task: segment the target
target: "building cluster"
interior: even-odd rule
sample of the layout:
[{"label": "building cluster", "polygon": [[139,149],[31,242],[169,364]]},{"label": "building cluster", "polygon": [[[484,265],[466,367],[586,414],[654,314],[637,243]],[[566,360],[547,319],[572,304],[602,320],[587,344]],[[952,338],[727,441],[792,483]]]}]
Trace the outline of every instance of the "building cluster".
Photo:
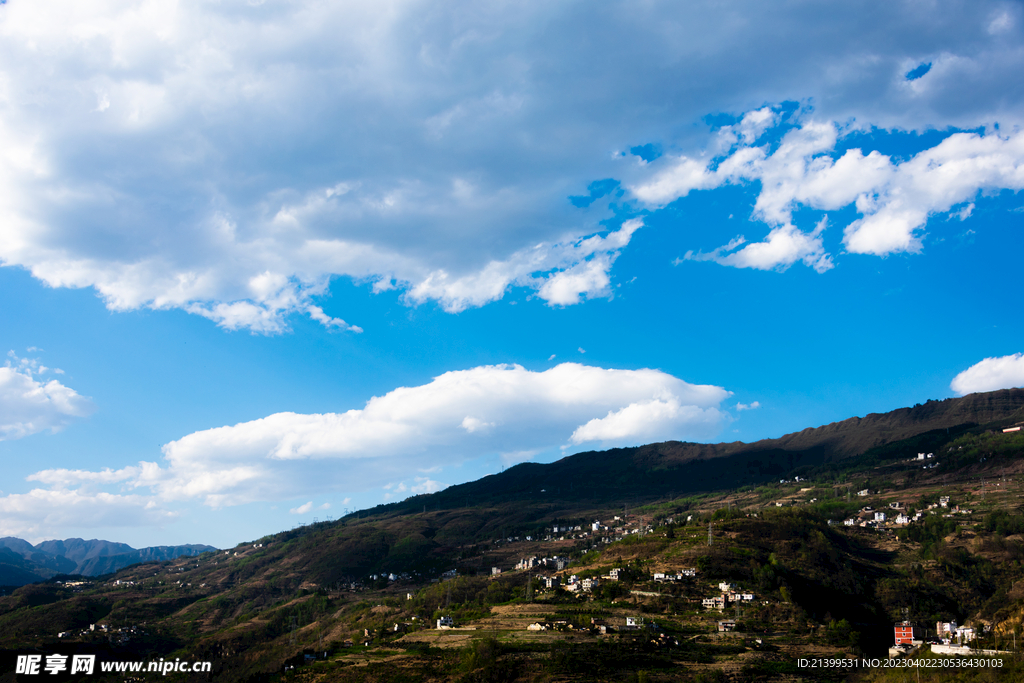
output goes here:
[{"label": "building cluster", "polygon": [[910,460],[912,461],[910,462],[921,463],[922,469],[935,469],[939,464],[938,460],[933,460],[935,454],[931,453],[918,453],[916,458]]},{"label": "building cluster", "polygon": [[958,514],[967,516],[973,512],[969,509],[963,509],[958,506],[950,507],[950,496],[941,496],[938,503],[928,504],[924,510],[918,510],[911,516],[907,511],[903,502],[896,501],[888,503],[888,511],[876,510],[870,506],[862,507],[858,514],[843,521],[844,525],[849,527],[886,528],[896,526],[904,526],[920,521],[926,513],[935,514],[941,509],[946,509],[950,511],[942,516],[948,518]]},{"label": "building cluster", "polygon": [[[960,626],[954,621],[949,622],[937,621],[936,626],[936,636],[944,645],[965,645],[976,638],[976,630],[972,627]],[[894,640],[896,648],[920,645],[924,642],[925,635],[924,629],[907,621],[903,621],[894,624]]]},{"label": "building cluster", "polygon": [[510,535],[491,541],[496,545],[526,541],[530,542],[537,541],[591,540],[598,544],[607,544],[619,541],[632,534],[643,534],[653,531],[653,526],[639,516],[631,518],[617,515],[607,522],[596,520],[587,525],[559,524],[553,524],[545,529],[543,536],[525,535]]},{"label": "building cluster", "polygon": [[681,581],[687,578],[692,578],[696,576],[697,570],[693,568],[683,568],[674,574],[670,573],[659,572],[653,574],[653,580],[658,583],[665,582],[674,582]]},{"label": "building cluster", "polygon": [[587,593],[591,592],[601,584],[598,579],[589,577],[581,579],[576,575],[571,575],[567,580],[565,590],[576,593],[581,592]]},{"label": "building cluster", "polygon": [[947,622],[938,621],[936,625],[936,633],[938,638],[942,640],[943,644],[963,644],[968,643],[974,640],[976,636],[976,632],[974,628],[966,626],[959,626],[955,621]]},{"label": "building cluster", "polygon": [[553,569],[556,571],[560,571],[566,568],[570,562],[570,558],[557,556],[551,557],[542,557],[532,556],[528,558],[524,558],[514,566],[516,570],[528,570],[540,568]]},{"label": "building cluster", "polygon": [[746,602],[752,602],[756,597],[753,593],[740,590],[734,583],[722,582],[717,585],[720,592],[718,596],[707,597],[702,600],[703,607],[713,610],[724,610],[731,604]]},{"label": "building cluster", "polygon": [[83,629],[75,631],[66,631],[58,633],[58,638],[64,639],[68,638],[89,639],[102,638],[114,644],[124,644],[128,642],[134,637],[147,635],[141,626],[135,625],[116,628],[112,628],[107,624],[91,624],[88,629]]},{"label": "building cluster", "polygon": [[[540,621],[529,624],[525,629],[529,631],[573,631],[581,633],[590,633],[596,635],[605,635],[616,632],[624,632],[645,630],[652,631],[657,630],[657,625],[653,622],[646,622],[643,617],[635,616],[627,616],[624,621],[614,620],[619,625],[612,625],[608,619],[591,617],[589,625],[576,626],[570,621],[565,619]],[[670,642],[664,644],[673,644],[678,645],[678,641],[663,633],[656,637],[659,643],[667,638]]]},{"label": "building cluster", "polygon": [[903,502],[894,502],[889,504],[889,508],[896,513],[875,510],[870,506],[864,506],[856,516],[844,520],[843,525],[850,527],[856,526],[863,527],[874,527],[903,526],[920,520],[924,513],[918,510],[912,517],[905,511]]},{"label": "building cluster", "polygon": [[[368,577],[371,582],[375,582],[382,579],[389,581],[387,582],[406,581],[414,579],[414,574],[418,575],[418,571],[411,574],[406,571],[401,573],[386,573],[372,574]],[[352,590],[360,590],[364,586],[357,582],[352,582],[350,588]],[[442,574],[442,578],[451,578],[457,575],[454,570]]]}]

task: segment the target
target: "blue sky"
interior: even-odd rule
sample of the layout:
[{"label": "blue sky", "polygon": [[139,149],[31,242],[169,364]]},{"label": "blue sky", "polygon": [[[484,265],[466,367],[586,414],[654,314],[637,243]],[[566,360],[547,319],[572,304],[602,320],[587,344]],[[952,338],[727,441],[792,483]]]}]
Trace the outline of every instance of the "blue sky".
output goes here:
[{"label": "blue sky", "polygon": [[284,528],[477,478],[524,460],[550,461],[571,453],[670,439],[749,441],[933,399],[1024,384],[1018,273],[1024,243],[1023,14],[1019,3],[727,3],[521,3],[514,8],[487,3],[135,2],[100,0],[52,5],[11,0],[0,7],[0,340],[7,357],[0,374],[0,534],[29,538],[100,537],[137,546],[193,542],[226,546]]}]

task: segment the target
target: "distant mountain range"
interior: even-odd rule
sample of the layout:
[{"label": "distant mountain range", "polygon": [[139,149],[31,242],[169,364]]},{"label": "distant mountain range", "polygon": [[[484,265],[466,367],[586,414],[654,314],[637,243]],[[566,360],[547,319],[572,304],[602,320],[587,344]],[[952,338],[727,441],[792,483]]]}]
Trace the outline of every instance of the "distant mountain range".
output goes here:
[{"label": "distant mountain range", "polygon": [[78,574],[88,576],[96,576],[113,572],[130,565],[142,562],[170,560],[182,556],[192,556],[215,549],[211,546],[194,544],[175,546],[161,546],[136,549],[126,544],[94,539],[88,540],[77,538],[44,541],[34,546],[23,539],[12,537],[0,538],[0,585],[17,586],[47,579],[59,574]]}]

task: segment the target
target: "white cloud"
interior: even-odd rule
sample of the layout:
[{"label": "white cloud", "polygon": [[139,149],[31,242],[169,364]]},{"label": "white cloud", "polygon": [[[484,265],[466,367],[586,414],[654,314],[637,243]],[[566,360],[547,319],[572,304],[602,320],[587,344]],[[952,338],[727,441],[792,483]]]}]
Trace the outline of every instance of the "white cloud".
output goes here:
[{"label": "white cloud", "polygon": [[737,411],[752,410],[759,409],[762,405],[757,401],[755,401],[750,404],[737,403],[736,408]]},{"label": "white cloud", "polygon": [[[947,212],[954,206],[971,200],[981,191],[1008,189],[1018,191],[1024,188],[1024,132],[1005,137],[995,134],[958,133],[947,138],[938,145],[895,167],[887,182],[873,186],[873,192],[858,195],[856,209],[866,216],[848,225],[844,231],[844,243],[850,252],[883,255],[901,251],[918,252],[922,246],[920,233],[930,215]],[[964,219],[971,213],[969,209],[959,214]]]},{"label": "white cloud", "polygon": [[543,243],[517,252],[506,261],[493,261],[476,274],[453,279],[445,270],[433,272],[409,290],[407,298],[416,304],[435,299],[448,312],[459,312],[473,306],[480,306],[501,298],[511,285],[534,286],[539,296],[553,306],[565,306],[579,303],[581,295],[593,297],[609,296],[610,270],[620,250],[628,245],[633,233],[643,225],[642,218],[624,221],[620,229],[603,236],[598,235],[556,244]]},{"label": "white cloud", "polygon": [[[321,510],[325,511],[331,508],[330,503],[325,503],[319,506],[314,507],[313,501],[309,501],[295,508],[291,508],[288,513],[292,514],[303,515],[315,510]],[[347,498],[345,502],[349,502]]]},{"label": "white cloud", "polygon": [[30,475],[26,479],[30,481],[36,481],[49,486],[59,488],[65,488],[78,485],[101,484],[110,484],[136,480],[141,472],[141,468],[129,466],[116,471],[108,468],[98,471],[58,469],[43,470]]},{"label": "white cloud", "polygon": [[718,135],[732,151],[716,159],[680,157],[652,165],[652,175],[630,187],[634,197],[654,206],[662,206],[697,189],[709,189],[732,183],[759,181],[762,185],[752,214],[771,228],[765,240],[751,243],[741,236],[709,252],[689,251],[683,260],[709,260],[736,267],[784,270],[799,261],[821,273],[834,267],[833,257],[825,251],[822,237],[828,218],[822,218],[811,232],[803,232],[792,223],[792,212],[799,207],[834,211],[853,204],[862,216],[845,226],[843,243],[849,252],[882,256],[902,252],[919,252],[922,248],[922,231],[931,216],[948,212],[964,221],[975,208],[971,201],[981,192],[1024,189],[1024,131],[1008,135],[967,133],[954,133],[934,147],[900,163],[876,151],[849,150],[837,158],[830,156],[841,136],[835,123],[799,119],[797,127],[786,133],[777,149],[769,155],[767,147],[729,146],[735,139],[749,140],[752,136],[739,137],[729,128]]},{"label": "white cloud", "polygon": [[440,482],[424,477],[417,477],[415,480],[416,482],[410,489],[412,493],[419,495],[420,494],[428,494],[440,491],[446,488],[446,485]]},{"label": "white cloud", "polygon": [[[813,101],[817,119],[910,130],[1022,123],[1020,9],[997,0],[927,6],[903,2],[866,12],[858,3],[827,10],[800,2],[780,7],[751,0],[722,4],[605,2],[599,12],[581,3],[433,4],[394,0],[372,3],[170,3],[93,0],[55,4],[20,0],[0,5],[0,222],[0,263],[24,268],[52,287],[94,288],[111,310],[180,308],[226,327],[271,333],[286,328],[288,314],[306,314],[332,328],[356,331],[352,323],[324,312],[319,300],[334,275],[372,283],[375,292],[400,287],[410,303],[435,301],[452,312],[494,301],[515,285],[536,290],[553,306],[607,294],[609,268],[624,243],[587,253],[582,244],[608,219],[607,199],[580,210],[567,202],[595,179],[657,169],[661,175],[637,186],[637,196],[652,205],[721,182],[721,166],[758,162],[755,144],[779,116],[763,102]],[[872,253],[915,249],[918,213],[895,209],[904,196],[890,195],[891,212],[873,211],[847,236],[847,249]],[[677,151],[698,146],[701,133],[693,124],[708,112],[749,112],[727,132],[741,149],[715,170]],[[819,196],[844,193],[844,164],[857,167],[859,178],[874,161],[852,158],[814,172],[823,186],[801,188]],[[664,143],[668,159],[624,171],[620,150],[649,142]],[[800,196],[791,183],[771,189],[765,174],[765,199]],[[907,64],[933,63],[926,77],[907,82]]]},{"label": "white cloud", "polygon": [[507,467],[524,462],[530,461],[542,453],[543,449],[531,449],[507,452],[500,453],[500,459],[503,465]]},{"label": "white cloud", "polygon": [[11,535],[24,538],[44,539],[66,534],[73,529],[84,530],[107,527],[156,526],[173,520],[176,514],[156,506],[151,496],[112,494],[103,491],[56,489],[34,489],[26,493],[0,496],[0,536]]},{"label": "white cloud", "polygon": [[309,501],[302,505],[295,508],[290,509],[289,512],[291,514],[305,514],[311,511],[313,507],[313,501]]},{"label": "white cloud", "polygon": [[[697,260],[713,260],[723,265],[764,270],[785,270],[799,260],[821,273],[833,268],[832,258],[825,253],[821,235],[828,222],[823,219],[811,233],[805,233],[789,224],[773,228],[763,242],[748,243],[741,250],[729,252],[729,244],[708,255],[693,255],[689,251],[685,258]],[[742,237],[730,243],[737,246],[744,243]]]},{"label": "white cloud", "polygon": [[651,442],[671,439],[678,430],[679,423],[694,425],[705,424],[712,430],[720,429],[724,416],[717,406],[704,408],[694,405],[681,405],[677,398],[671,397],[666,399],[655,399],[631,404],[616,411],[609,411],[604,418],[594,418],[576,429],[569,439],[574,444],[597,442],[612,444],[625,440]]},{"label": "white cloud", "polygon": [[57,381],[38,378],[50,370],[36,360],[19,358],[11,351],[4,366],[0,368],[0,441],[16,439],[47,430],[57,432],[69,424],[72,419],[89,415],[95,410],[92,401]]},{"label": "white cloud", "polygon": [[958,374],[952,381],[950,386],[953,391],[962,396],[972,393],[993,391],[1006,388],[1024,387],[1024,354],[1018,353],[1009,356],[986,358]]},{"label": "white cloud", "polygon": [[436,471],[479,456],[494,455],[517,461],[565,445],[631,445],[658,439],[706,439],[715,436],[728,418],[719,406],[731,393],[717,386],[690,384],[658,370],[612,370],[565,362],[543,372],[533,372],[517,365],[486,366],[445,373],[426,385],[399,388],[345,413],[312,414],[278,413],[259,420],[193,433],[163,447],[165,463],[144,462],[117,471],[47,470],[32,475],[31,479],[57,487],[116,485],[130,489],[149,489],[155,501],[199,500],[210,506],[234,505],[254,501],[285,500],[310,493],[383,487],[390,499],[406,493],[434,492],[445,485],[425,476],[406,480],[408,471]]}]

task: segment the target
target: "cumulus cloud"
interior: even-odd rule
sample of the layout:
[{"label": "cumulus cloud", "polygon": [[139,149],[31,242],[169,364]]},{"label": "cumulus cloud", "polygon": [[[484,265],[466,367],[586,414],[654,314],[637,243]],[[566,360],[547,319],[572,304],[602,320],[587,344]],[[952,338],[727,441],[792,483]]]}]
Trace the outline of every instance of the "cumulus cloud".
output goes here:
[{"label": "cumulus cloud", "polygon": [[1024,189],[1024,133],[956,133],[901,163],[877,152],[851,148],[840,156],[833,154],[841,135],[836,123],[797,119],[793,128],[783,136],[776,150],[770,153],[768,145],[754,146],[735,142],[755,139],[752,135],[737,135],[730,127],[718,135],[728,152],[719,157],[698,159],[683,156],[652,164],[651,177],[643,178],[630,188],[634,196],[651,206],[662,206],[693,191],[752,181],[762,183],[752,216],[771,227],[764,241],[749,242],[743,235],[709,252],[689,251],[682,260],[708,260],[735,267],[784,270],[799,261],[821,273],[834,267],[833,257],[825,251],[822,235],[828,225],[827,215],[808,233],[793,225],[793,212],[801,206],[819,210],[836,210],[853,205],[861,216],[843,228],[843,243],[848,252],[881,256],[903,252],[921,252],[922,233],[930,216],[947,213],[964,221],[975,208],[971,201],[981,192]]},{"label": "cumulus cloud", "polygon": [[958,374],[952,381],[950,386],[953,391],[962,396],[972,393],[993,391],[1006,388],[1024,387],[1024,354],[1019,353],[1007,356],[986,358]]},{"label": "cumulus cloud", "polygon": [[[720,3],[604,3],[599,11],[578,3],[469,4],[289,2],[150,3],[92,0],[60,4],[13,0],[0,6],[0,221],[0,264],[25,268],[51,287],[94,288],[111,310],[179,308],[228,328],[270,333],[286,329],[289,314],[305,314],[332,329],[357,332],[357,323],[325,313],[321,301],[333,276],[371,283],[374,291],[399,288],[410,304],[434,302],[454,312],[500,299],[510,286],[528,287],[556,307],[607,294],[610,267],[625,242],[590,248],[587,240],[607,233],[608,196],[580,208],[567,201],[595,181],[624,173],[619,150],[655,141],[672,151],[701,145],[694,122],[710,112],[749,112],[723,136],[742,149],[713,169],[696,157],[648,165],[662,174],[637,186],[637,197],[653,205],[721,182],[721,167],[756,162],[758,140],[780,117],[763,102],[814,100],[817,119],[913,130],[1020,123],[1023,100],[1020,8],[995,0],[927,6],[899,2],[868,12],[855,3],[820,11],[801,2],[779,7],[749,0]],[[870,254],[916,249],[921,189],[896,184],[847,236],[847,249]],[[784,230],[732,264],[762,268],[773,253],[823,269],[815,240]],[[843,194],[844,165],[856,166],[860,175],[881,159],[868,154],[817,171],[824,186],[810,192]],[[934,65],[926,75],[908,82],[907,70],[925,61]],[[765,218],[774,221],[765,174]],[[795,186],[783,184],[776,196],[784,200]]]},{"label": "cumulus cloud", "polygon": [[283,500],[322,491],[386,489],[388,498],[439,490],[445,485],[427,476],[408,478],[409,471],[433,472],[465,460],[488,455],[501,456],[505,462],[525,459],[562,446],[597,446],[630,445],[662,439],[706,439],[715,436],[729,418],[719,405],[732,394],[717,386],[691,384],[658,370],[613,370],[568,362],[542,372],[534,372],[517,365],[486,366],[446,373],[419,387],[402,387],[368,401],[364,407],[343,413],[310,414],[278,413],[259,420],[192,433],[163,447],[164,463],[143,462],[136,466],[98,472],[60,469],[37,472],[30,479],[63,489],[117,484],[124,489],[148,490],[160,502],[198,500],[212,507],[257,501]]},{"label": "cumulus cloud", "polygon": [[574,445],[589,442],[613,443],[629,440],[655,441],[670,439],[681,422],[693,425],[705,424],[714,431],[720,427],[723,417],[717,407],[703,408],[693,405],[681,405],[676,397],[666,399],[655,399],[633,403],[616,411],[609,411],[605,417],[592,419],[575,430],[569,439]]},{"label": "cumulus cloud", "polygon": [[289,510],[289,514],[294,514],[301,515],[306,514],[314,510],[327,510],[331,507],[329,503],[325,503],[315,508],[313,501],[308,501],[308,502]]},{"label": "cumulus cloud", "polygon": [[416,304],[433,299],[449,312],[458,312],[470,307],[482,305],[501,298],[511,285],[534,286],[538,296],[552,306],[565,306],[579,303],[582,296],[598,297],[610,296],[610,269],[622,248],[628,245],[633,233],[643,225],[642,219],[631,219],[623,222],[620,228],[605,235],[594,235],[586,238],[555,244],[542,243],[514,254],[507,260],[488,263],[480,272],[454,279],[444,270],[433,272],[409,290],[407,297]]},{"label": "cumulus cloud", "polygon": [[4,366],[0,368],[0,441],[17,439],[47,430],[54,432],[60,431],[75,418],[87,416],[93,412],[94,407],[91,401],[54,379],[46,380],[40,376],[52,371],[34,359],[23,359],[10,352]]},{"label": "cumulus cloud", "polygon": [[176,515],[156,504],[152,496],[113,494],[103,491],[58,489],[34,489],[26,493],[0,496],[0,535],[34,538],[53,537],[55,533],[65,534],[70,529],[93,529],[99,527],[156,526],[173,520]]},{"label": "cumulus cloud", "polygon": [[736,411],[752,410],[759,409],[762,405],[757,401],[755,401],[750,404],[736,403]]}]

